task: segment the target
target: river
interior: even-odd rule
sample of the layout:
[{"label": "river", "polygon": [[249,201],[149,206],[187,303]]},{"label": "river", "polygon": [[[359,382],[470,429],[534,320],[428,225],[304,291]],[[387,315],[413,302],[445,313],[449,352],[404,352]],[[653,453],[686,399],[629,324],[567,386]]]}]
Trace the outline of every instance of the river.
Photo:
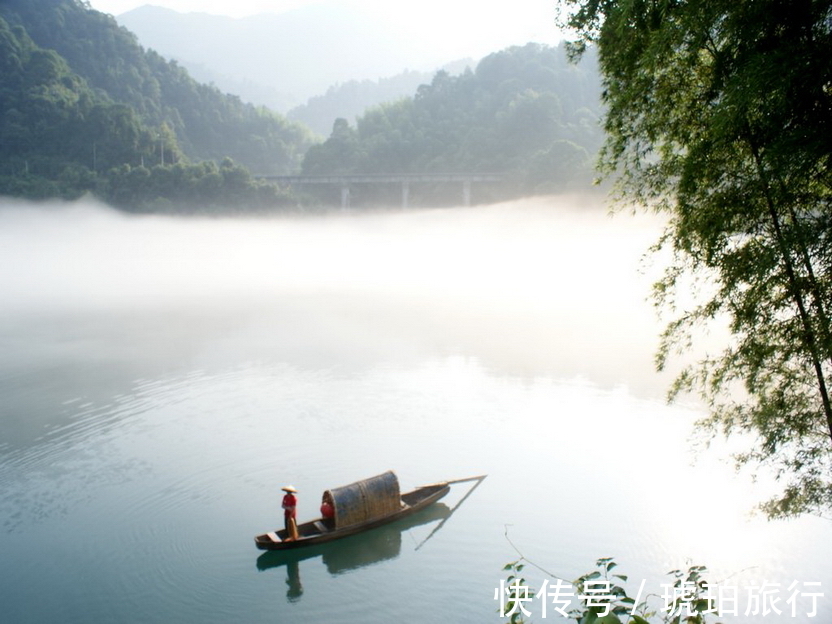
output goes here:
[{"label": "river", "polygon": [[[187,219],[124,215],[90,202],[35,205],[5,200],[0,207],[0,569],[0,615],[8,623],[500,622],[498,592],[506,563],[526,555],[528,585],[578,577],[601,557],[614,556],[633,596],[641,590],[658,606],[670,569],[706,564],[709,579],[736,588],[739,615],[723,622],[831,621],[832,522],[812,517],[773,523],[750,513],[768,487],[732,470],[723,444],[697,454],[691,450],[692,423],[705,414],[694,399],[667,406],[663,397],[671,377],[654,372],[652,359],[661,325],[647,299],[656,269],[642,256],[660,232],[656,218],[609,213],[596,198],[556,197],[469,208],[259,219]],[[482,485],[459,484],[442,503],[402,524],[289,558],[255,550],[252,536],[281,525],[280,486],[290,482],[299,489],[299,518],[315,515],[322,490],[389,470],[397,471],[402,487],[487,473]],[[558,619],[539,599],[526,604],[535,622]],[[764,590],[783,614],[752,612]]]}]

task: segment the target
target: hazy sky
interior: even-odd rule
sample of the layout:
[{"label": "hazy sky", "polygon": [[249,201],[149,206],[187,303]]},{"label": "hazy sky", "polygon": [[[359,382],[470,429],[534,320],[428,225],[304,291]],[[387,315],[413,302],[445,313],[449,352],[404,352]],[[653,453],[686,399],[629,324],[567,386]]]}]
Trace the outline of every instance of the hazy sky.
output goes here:
[{"label": "hazy sky", "polygon": [[[422,0],[412,3],[401,3],[389,0],[328,0],[332,3],[351,5],[385,20],[393,27],[426,32],[438,47],[444,47],[453,42],[453,54],[478,57],[511,45],[518,45],[533,41],[554,44],[560,39],[554,22],[558,0],[503,0],[496,2],[483,2],[479,0]],[[308,4],[326,4],[321,0],[89,0],[93,8],[116,16],[139,6],[149,4],[166,7],[181,12],[202,12],[240,17],[266,12],[280,13]]]}]

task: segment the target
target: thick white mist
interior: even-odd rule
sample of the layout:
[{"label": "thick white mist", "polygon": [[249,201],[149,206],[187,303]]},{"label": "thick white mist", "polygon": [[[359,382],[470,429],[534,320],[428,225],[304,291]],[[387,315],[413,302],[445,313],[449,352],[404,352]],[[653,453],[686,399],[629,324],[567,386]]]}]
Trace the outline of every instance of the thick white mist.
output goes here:
[{"label": "thick white mist", "polygon": [[561,197],[520,201],[485,207],[271,219],[199,219],[125,215],[88,202],[48,206],[5,201],[0,212],[0,288],[5,319],[37,314],[98,314],[128,310],[174,310],[190,319],[223,317],[225,331],[250,332],[254,349],[297,344],[298,337],[332,348],[372,350],[375,357],[396,358],[409,351],[425,349],[480,358],[487,366],[504,367],[524,375],[547,374],[588,377],[606,384],[666,384],[651,369],[659,326],[647,300],[651,279],[642,273],[643,255],[659,233],[659,223],[648,216],[610,215],[601,200]]}]

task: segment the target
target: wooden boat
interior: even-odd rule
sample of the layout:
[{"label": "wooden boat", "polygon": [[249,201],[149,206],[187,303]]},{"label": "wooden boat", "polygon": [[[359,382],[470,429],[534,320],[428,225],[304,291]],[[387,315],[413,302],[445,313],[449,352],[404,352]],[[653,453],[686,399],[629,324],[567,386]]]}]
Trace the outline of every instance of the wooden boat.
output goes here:
[{"label": "wooden boat", "polygon": [[[342,573],[396,558],[401,554],[403,546],[411,543],[403,541],[405,533],[415,528],[444,521],[452,514],[451,508],[442,501],[438,501],[404,518],[356,535],[352,538],[317,544],[302,548],[258,551],[259,555],[255,561],[258,572],[281,567],[288,569],[293,565],[316,559],[322,563],[329,574],[336,576]],[[424,540],[424,533],[417,533],[412,537],[421,536]]]},{"label": "wooden boat", "polygon": [[326,520],[319,518],[298,525],[298,539],[287,541],[286,531],[282,529],[258,535],[254,538],[257,548],[264,550],[284,550],[324,543],[360,533],[409,516],[427,507],[447,495],[450,490],[450,484],[485,478],[479,477],[442,482],[418,487],[401,495],[396,474],[389,471],[380,475],[325,492],[324,497],[330,501],[334,509],[334,517]]}]

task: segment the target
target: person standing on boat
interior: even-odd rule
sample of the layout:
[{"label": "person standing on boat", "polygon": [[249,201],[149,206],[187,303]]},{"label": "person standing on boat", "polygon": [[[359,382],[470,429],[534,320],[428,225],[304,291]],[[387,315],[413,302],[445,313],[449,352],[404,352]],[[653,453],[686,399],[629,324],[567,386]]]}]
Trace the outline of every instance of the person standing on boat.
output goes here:
[{"label": "person standing on boat", "polygon": [[282,488],[285,493],[282,502],[282,507],[284,511],[284,523],[286,534],[286,541],[290,540],[294,540],[298,538],[298,533],[296,521],[296,515],[297,497],[294,495],[298,492],[294,486],[289,485]]}]

